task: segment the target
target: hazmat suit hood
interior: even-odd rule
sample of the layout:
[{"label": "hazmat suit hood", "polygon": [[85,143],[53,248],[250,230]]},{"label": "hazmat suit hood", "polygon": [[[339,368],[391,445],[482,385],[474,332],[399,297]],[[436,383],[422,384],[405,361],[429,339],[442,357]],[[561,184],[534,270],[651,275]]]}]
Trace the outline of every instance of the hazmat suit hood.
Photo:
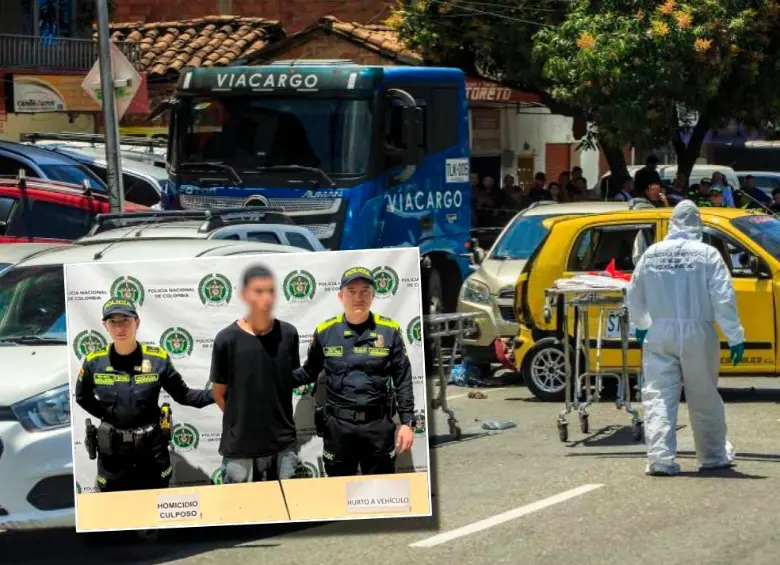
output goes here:
[{"label": "hazmat suit hood", "polygon": [[667,239],[684,239],[701,241],[703,232],[701,218],[698,207],[691,200],[684,200],[675,206],[670,220],[670,224]]}]

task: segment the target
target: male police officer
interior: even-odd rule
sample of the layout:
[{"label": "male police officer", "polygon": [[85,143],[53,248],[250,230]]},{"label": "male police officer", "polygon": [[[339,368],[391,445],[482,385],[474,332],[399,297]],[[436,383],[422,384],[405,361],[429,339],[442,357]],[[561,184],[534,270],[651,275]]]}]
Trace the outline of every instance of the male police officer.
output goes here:
[{"label": "male police officer", "polygon": [[89,439],[97,443],[98,489],[103,492],[114,491],[168,488],[172,472],[168,443],[170,438],[161,430],[161,410],[158,404],[161,388],[168,392],[175,401],[183,405],[201,408],[214,402],[211,391],[189,389],[173,365],[164,349],[140,344],[135,340],[140,321],[133,303],[123,299],[113,299],[105,303],[103,309],[103,322],[112,340],[112,344],[87,356],[78,377],[75,394],[77,403],[94,417],[101,420],[96,436]]},{"label": "male police officer", "polygon": [[[362,475],[395,473],[395,455],[411,449],[414,437],[414,400],[411,367],[398,323],[388,318],[371,312],[370,307],[374,297],[373,278],[369,270],[359,267],[347,270],[342,276],[339,298],[344,307],[344,313],[323,322],[315,330],[304,365],[292,373],[296,386],[315,382],[323,368],[325,372],[326,392],[325,420],[323,433],[325,470],[328,476],[349,476],[357,474],[358,466]],[[391,386],[395,393],[400,424],[397,430],[392,418]]]}]

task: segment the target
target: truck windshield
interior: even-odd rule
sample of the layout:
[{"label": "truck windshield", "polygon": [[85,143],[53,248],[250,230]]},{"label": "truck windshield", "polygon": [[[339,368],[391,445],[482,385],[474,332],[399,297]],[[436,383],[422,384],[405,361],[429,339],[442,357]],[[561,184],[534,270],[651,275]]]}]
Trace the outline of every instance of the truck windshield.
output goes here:
[{"label": "truck windshield", "polygon": [[355,176],[366,174],[370,154],[371,108],[370,101],[338,98],[329,99],[233,96],[218,98],[206,97],[194,98],[189,106],[188,116],[182,121],[186,130],[183,139],[183,150],[178,162],[219,162],[232,166],[242,177],[264,167],[295,165],[319,168],[330,176]]},{"label": "truck windshield", "polygon": [[527,260],[533,253],[548,231],[541,222],[553,215],[536,215],[534,216],[517,216],[508,229],[497,241],[489,258],[500,260]]},{"label": "truck windshield", "polygon": [[65,317],[64,284],[63,270],[61,266],[48,266],[11,268],[0,274],[0,345],[11,343],[48,344],[67,344]]},{"label": "truck windshield", "polygon": [[731,221],[733,225],[767,251],[774,257],[780,259],[780,221],[776,217],[762,214],[744,216]]}]

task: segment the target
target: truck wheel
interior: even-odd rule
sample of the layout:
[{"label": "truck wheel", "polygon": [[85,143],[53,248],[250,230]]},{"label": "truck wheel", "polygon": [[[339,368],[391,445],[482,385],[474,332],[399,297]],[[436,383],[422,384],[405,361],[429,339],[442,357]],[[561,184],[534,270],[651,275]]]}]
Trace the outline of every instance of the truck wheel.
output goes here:
[{"label": "truck wheel", "polygon": [[563,402],[565,398],[565,362],[562,344],[555,338],[549,337],[540,340],[534,344],[524,357],[521,370],[526,385],[536,398],[544,402]]}]

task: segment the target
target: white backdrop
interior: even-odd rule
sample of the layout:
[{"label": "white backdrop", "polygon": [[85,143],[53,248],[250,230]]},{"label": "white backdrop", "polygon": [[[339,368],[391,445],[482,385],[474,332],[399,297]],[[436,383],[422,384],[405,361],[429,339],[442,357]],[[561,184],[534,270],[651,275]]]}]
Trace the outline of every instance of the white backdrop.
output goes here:
[{"label": "white backdrop", "polygon": [[[406,342],[414,377],[414,388],[418,427],[412,452],[399,457],[396,466],[398,472],[426,472],[428,468],[428,447],[424,367],[422,343],[419,251],[415,248],[404,249],[326,252],[163,261],[76,264],[65,267],[68,340],[70,344],[69,366],[72,391],[85,354],[106,344],[108,336],[101,322],[102,304],[112,296],[131,297],[136,304],[141,320],[138,340],[143,343],[164,346],[175,366],[191,388],[207,388],[214,335],[246,312],[240,297],[240,277],[250,264],[263,263],[275,273],[278,291],[277,317],[296,325],[301,339],[300,354],[303,363],[315,325],[343,311],[337,296],[341,274],[350,267],[363,266],[373,270],[377,291],[372,311],[397,320]],[[171,402],[174,422],[172,461],[174,468],[172,486],[207,484],[217,481],[221,459],[218,453],[222,414],[216,405],[198,409],[178,405],[163,392],[159,403]],[[294,390],[293,399],[303,472],[312,477],[324,476],[321,439],[315,435],[313,419],[314,399],[309,388],[303,393]],[[92,418],[72,400],[76,487],[81,492],[95,491],[96,462],[90,460],[83,444],[86,418]]]}]

